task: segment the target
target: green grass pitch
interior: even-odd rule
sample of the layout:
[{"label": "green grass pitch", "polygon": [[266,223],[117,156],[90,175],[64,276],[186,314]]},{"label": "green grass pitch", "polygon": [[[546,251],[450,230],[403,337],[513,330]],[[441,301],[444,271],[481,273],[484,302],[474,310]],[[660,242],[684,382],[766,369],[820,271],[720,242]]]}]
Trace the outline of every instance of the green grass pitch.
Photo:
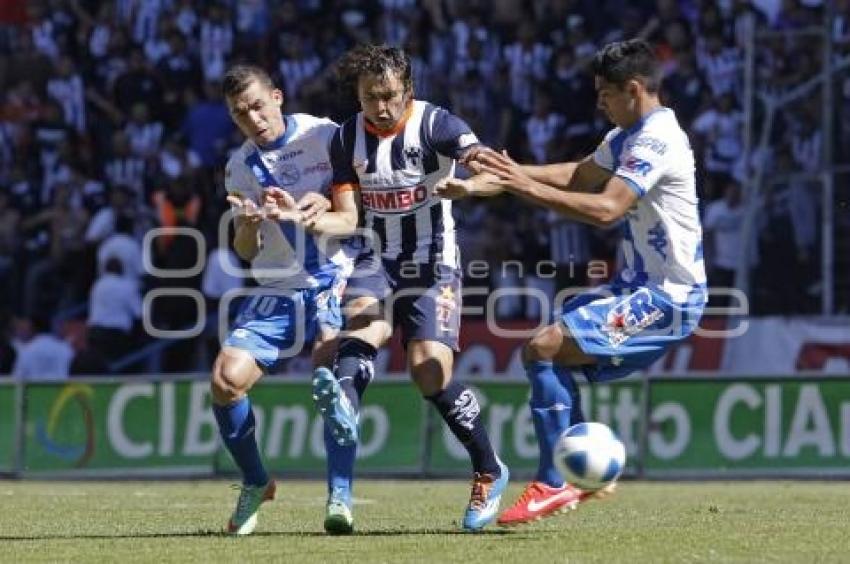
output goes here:
[{"label": "green grass pitch", "polygon": [[[157,562],[321,562],[327,564],[354,562],[454,562],[473,563],[520,562],[527,564],[550,562],[850,562],[850,485],[840,482],[623,482],[612,498],[587,502],[575,511],[520,528],[506,529],[490,526],[481,534],[463,534],[457,529],[468,494],[468,485],[458,481],[400,481],[360,480],[355,493],[355,536],[330,538],[323,533],[324,484],[318,481],[279,481],[278,499],[263,506],[256,535],[248,538],[231,538],[220,534],[237,493],[222,481],[172,482],[32,482],[0,481],[0,561]],[[502,508],[517,497],[523,484],[513,483]]]}]

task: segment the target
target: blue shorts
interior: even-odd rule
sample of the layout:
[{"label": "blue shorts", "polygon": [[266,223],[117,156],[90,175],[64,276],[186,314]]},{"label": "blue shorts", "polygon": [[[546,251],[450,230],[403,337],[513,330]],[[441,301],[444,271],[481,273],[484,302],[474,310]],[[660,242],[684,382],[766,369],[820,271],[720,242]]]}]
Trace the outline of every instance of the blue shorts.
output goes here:
[{"label": "blue shorts", "polygon": [[304,348],[315,339],[320,327],[336,330],[342,329],[341,298],[345,288],[346,278],[339,276],[318,287],[303,289],[284,290],[258,287],[257,292],[244,298],[232,328],[222,345],[242,349],[250,353],[264,372],[274,372],[281,368],[285,361],[301,353]]},{"label": "blue shorts", "polygon": [[671,301],[668,295],[647,287],[634,288],[617,285],[608,285],[579,295],[566,302],[560,315],[560,319],[583,352],[596,358],[598,364],[582,367],[588,380],[598,382],[625,377],[634,371],[647,368],[664,354],[670,346],[682,341],[690,335],[698,324],[704,308],[706,291],[701,287],[696,287],[686,303],[680,304]]}]

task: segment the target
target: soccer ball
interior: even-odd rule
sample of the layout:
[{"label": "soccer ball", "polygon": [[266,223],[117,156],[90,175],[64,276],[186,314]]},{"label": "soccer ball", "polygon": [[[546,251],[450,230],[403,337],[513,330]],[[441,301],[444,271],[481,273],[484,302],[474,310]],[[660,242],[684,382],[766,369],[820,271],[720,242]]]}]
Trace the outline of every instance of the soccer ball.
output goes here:
[{"label": "soccer ball", "polygon": [[600,489],[614,482],[620,475],[624,467],[626,457],[624,445],[607,425],[596,422],[576,424],[567,429],[559,438],[554,448],[554,464],[566,480],[582,489],[591,491]]}]

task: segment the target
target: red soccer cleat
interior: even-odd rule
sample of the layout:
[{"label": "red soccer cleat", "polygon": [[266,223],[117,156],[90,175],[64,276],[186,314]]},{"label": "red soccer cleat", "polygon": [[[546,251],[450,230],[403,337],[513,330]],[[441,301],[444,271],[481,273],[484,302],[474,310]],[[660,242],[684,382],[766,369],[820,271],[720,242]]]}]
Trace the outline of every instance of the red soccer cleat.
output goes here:
[{"label": "red soccer cleat", "polygon": [[560,488],[555,488],[538,481],[533,481],[526,488],[516,502],[499,517],[498,524],[503,526],[518,525],[532,522],[577,508],[579,503],[595,497],[599,497],[613,493],[613,484],[602,490],[591,492],[583,491],[573,485],[567,484]]}]

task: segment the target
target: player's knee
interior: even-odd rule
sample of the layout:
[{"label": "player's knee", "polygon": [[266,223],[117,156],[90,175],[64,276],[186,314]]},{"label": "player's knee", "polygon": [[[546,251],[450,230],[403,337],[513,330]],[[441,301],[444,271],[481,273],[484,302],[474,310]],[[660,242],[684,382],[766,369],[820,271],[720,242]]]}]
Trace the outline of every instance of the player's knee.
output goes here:
[{"label": "player's knee", "polygon": [[538,361],[549,361],[553,360],[559,349],[563,340],[563,333],[557,325],[550,325],[540,331],[526,343],[523,349],[523,361],[526,363]]},{"label": "player's knee", "polygon": [[213,370],[211,384],[211,389],[214,401],[222,405],[232,403],[246,394],[252,381],[251,365],[243,358],[222,352],[216,360]]}]

